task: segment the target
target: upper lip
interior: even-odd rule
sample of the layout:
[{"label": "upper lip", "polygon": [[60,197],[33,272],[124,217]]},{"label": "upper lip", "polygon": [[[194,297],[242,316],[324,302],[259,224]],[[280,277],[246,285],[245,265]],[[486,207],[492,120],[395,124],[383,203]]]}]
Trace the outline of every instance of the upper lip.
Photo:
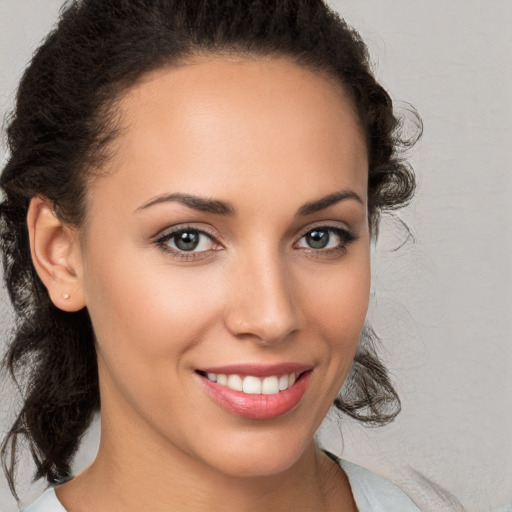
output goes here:
[{"label": "upper lip", "polygon": [[258,377],[276,376],[294,373],[299,374],[312,369],[313,365],[312,364],[293,362],[286,362],[282,363],[268,365],[239,363],[241,364],[232,364],[223,366],[207,367],[198,368],[197,371],[208,373],[223,374],[230,375],[234,374],[243,375],[248,375]]}]

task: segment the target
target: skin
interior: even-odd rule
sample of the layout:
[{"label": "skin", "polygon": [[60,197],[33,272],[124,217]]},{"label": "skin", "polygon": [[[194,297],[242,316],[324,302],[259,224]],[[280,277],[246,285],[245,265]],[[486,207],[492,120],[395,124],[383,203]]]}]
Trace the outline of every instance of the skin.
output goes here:
[{"label": "skin", "polygon": [[[122,128],[104,174],[88,187],[87,220],[80,232],[60,223],[43,198],[33,198],[27,218],[34,264],[55,305],[69,312],[88,307],[96,336],[102,409],[101,442],[97,459],[88,469],[57,489],[57,496],[69,512],[158,510],[195,511],[238,510],[301,511],[356,510],[345,473],[314,446],[314,435],[350,370],[367,310],[370,281],[369,233],[367,211],[367,155],[364,138],[352,103],[335,81],[283,59],[249,58],[232,59],[209,56],[184,65],[151,73],[124,95],[118,109]],[[299,361],[314,366],[307,389],[300,403],[288,413],[270,420],[251,420],[227,412],[207,395],[195,369],[238,363],[269,364]],[[201,252],[178,254],[165,249],[154,240],[178,225],[207,231],[214,240],[202,238]],[[143,209],[147,202],[177,192],[230,203],[235,213],[224,215],[194,210],[176,201],[163,201]],[[311,249],[303,233],[327,225],[349,230],[355,239],[348,243],[330,230],[331,249]],[[360,199],[346,198],[308,215],[295,215],[303,205],[340,191],[349,191]]]}]

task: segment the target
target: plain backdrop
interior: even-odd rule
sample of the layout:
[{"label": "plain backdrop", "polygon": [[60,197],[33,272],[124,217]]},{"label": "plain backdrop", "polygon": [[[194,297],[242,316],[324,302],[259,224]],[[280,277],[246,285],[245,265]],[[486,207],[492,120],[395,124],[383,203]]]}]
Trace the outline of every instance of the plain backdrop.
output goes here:
[{"label": "plain backdrop", "polygon": [[[378,76],[405,116],[408,102],[415,106],[424,121],[424,136],[409,155],[420,180],[415,202],[395,218],[384,217],[381,236],[373,254],[373,293],[370,318],[382,339],[382,350],[402,399],[403,411],[394,423],[381,429],[366,429],[347,420],[327,419],[319,439],[332,450],[393,480],[409,493],[424,511],[463,510],[457,501],[469,512],[511,511],[512,487],[512,377],[512,270],[511,151],[512,127],[512,3],[505,0],[340,0],[332,3],[367,41]],[[34,49],[56,19],[62,0],[0,0],[0,114],[2,119],[13,105],[16,84]],[[14,416],[17,396],[13,388],[4,384],[0,404],[0,432],[5,432]],[[28,456],[23,457],[20,475],[24,505],[34,499],[43,489],[43,484],[29,485],[33,469]],[[75,464],[78,471],[94,458],[98,437],[98,421],[87,435]],[[6,293],[0,289],[0,348],[3,352],[12,320]],[[0,511],[18,510],[2,476],[0,480]],[[401,221],[405,221],[415,235],[401,249],[394,251],[407,237]],[[0,157],[5,162],[5,144]]]}]

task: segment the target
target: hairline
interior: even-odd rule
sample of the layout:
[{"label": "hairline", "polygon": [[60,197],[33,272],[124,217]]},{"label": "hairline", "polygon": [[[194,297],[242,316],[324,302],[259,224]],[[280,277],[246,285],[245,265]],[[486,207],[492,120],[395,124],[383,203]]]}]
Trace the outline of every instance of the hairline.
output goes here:
[{"label": "hairline", "polygon": [[[134,78],[124,78],[106,85],[107,99],[100,101],[94,117],[100,127],[98,134],[102,140],[109,140],[105,143],[99,143],[95,151],[92,143],[89,157],[97,158],[97,162],[83,167],[83,185],[85,189],[85,202],[83,212],[82,222],[75,227],[78,231],[78,239],[82,249],[86,245],[89,218],[88,211],[88,198],[91,185],[94,181],[117,171],[107,171],[106,166],[116,154],[116,143],[119,137],[127,127],[123,125],[122,104],[124,100],[133,89],[161,73],[184,67],[202,64],[208,62],[251,61],[286,61],[312,73],[323,80],[336,90],[347,102],[355,116],[360,134],[365,142],[368,154],[367,135],[354,96],[348,87],[338,75],[332,70],[328,70],[326,66],[317,65],[289,52],[274,50],[270,51],[254,50],[226,46],[221,48],[214,48],[198,47],[184,52],[174,60],[170,57],[164,59],[140,73]],[[110,98],[108,91],[117,90]]]}]

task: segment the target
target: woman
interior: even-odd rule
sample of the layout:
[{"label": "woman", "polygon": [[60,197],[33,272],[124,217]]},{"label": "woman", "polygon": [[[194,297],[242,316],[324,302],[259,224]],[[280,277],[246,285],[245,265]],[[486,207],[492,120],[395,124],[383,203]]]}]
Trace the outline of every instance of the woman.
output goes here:
[{"label": "woman", "polygon": [[[20,85],[15,114],[8,131],[11,154],[0,181],[6,197],[0,209],[6,283],[20,322],[6,358],[7,368],[27,374],[24,406],[3,443],[3,459],[13,493],[16,442],[21,435],[29,441],[39,477],[53,484],[27,511],[174,510],[418,510],[396,486],[364,469],[336,459],[315,446],[314,435],[331,405],[363,422],[383,425],[398,414],[399,400],[371,346],[371,330],[364,327],[370,284],[370,240],[376,236],[380,212],[404,205],[412,196],[415,179],[399,153],[401,145],[389,96],[370,73],[365,46],[358,35],[320,1],[243,2],[154,0],[90,0],[69,4],[57,28],[37,52]],[[102,434],[98,455],[92,466],[72,478],[71,460],[94,413],[101,409]]]}]

